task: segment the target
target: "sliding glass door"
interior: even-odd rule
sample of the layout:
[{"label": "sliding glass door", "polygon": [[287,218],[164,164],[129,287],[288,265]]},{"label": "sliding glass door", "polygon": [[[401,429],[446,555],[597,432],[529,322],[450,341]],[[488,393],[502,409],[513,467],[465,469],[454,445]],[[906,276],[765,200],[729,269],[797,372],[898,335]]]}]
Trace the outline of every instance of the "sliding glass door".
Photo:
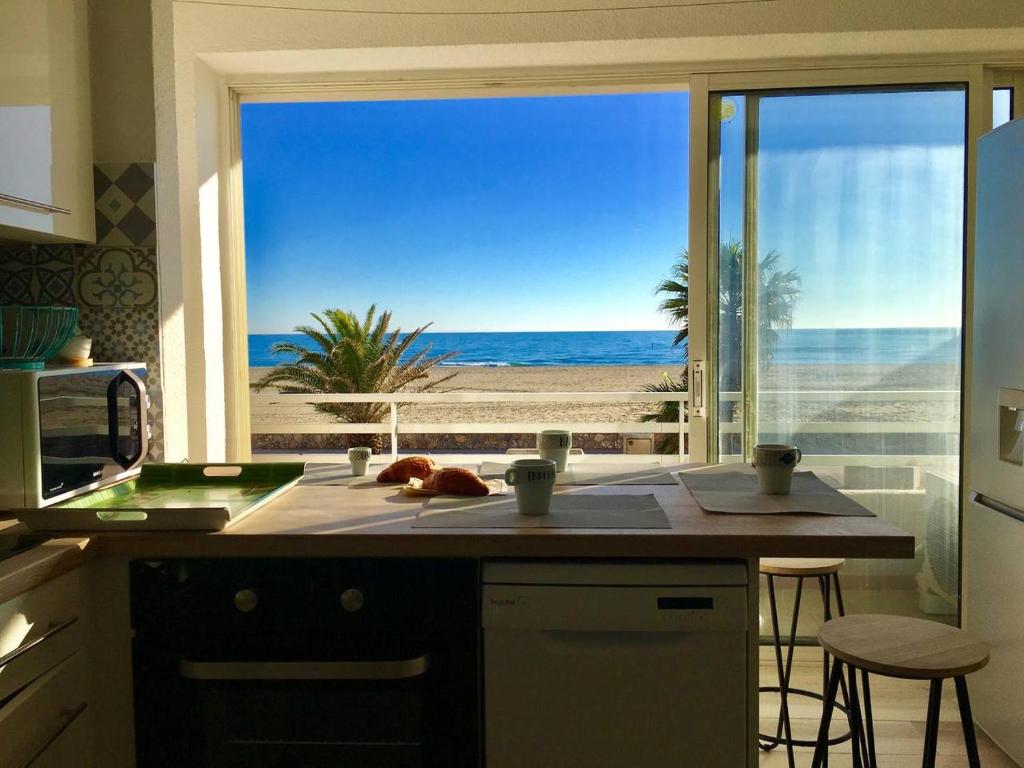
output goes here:
[{"label": "sliding glass door", "polygon": [[[961,340],[964,245],[966,90],[961,84],[907,88],[756,91],[711,94],[709,136],[712,164],[708,237],[719,252],[709,267],[716,285],[718,385],[717,444],[721,461],[746,461],[757,442],[794,442],[805,454],[803,465],[869,508],[916,535],[920,550],[917,560],[849,563],[843,572],[847,610],[924,615],[953,622],[957,619]],[[816,610],[802,611],[801,634],[813,634]]]}]

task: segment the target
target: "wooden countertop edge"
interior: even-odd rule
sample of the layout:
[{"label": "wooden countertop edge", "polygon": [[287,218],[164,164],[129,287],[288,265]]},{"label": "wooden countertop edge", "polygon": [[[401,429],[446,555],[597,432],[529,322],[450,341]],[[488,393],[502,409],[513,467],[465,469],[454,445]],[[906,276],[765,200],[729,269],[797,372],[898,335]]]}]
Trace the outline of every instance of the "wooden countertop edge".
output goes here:
[{"label": "wooden countertop edge", "polygon": [[81,566],[95,556],[97,549],[94,540],[84,537],[69,537],[49,540],[0,562],[0,603],[18,596]]},{"label": "wooden countertop edge", "polygon": [[785,536],[774,542],[763,537],[721,536],[716,542],[712,537],[681,534],[662,536],[616,532],[575,533],[571,536],[483,534],[478,530],[454,529],[450,532],[429,534],[279,534],[225,535],[193,533],[125,534],[106,534],[53,539],[0,562],[0,603],[12,599],[70,571],[98,556],[137,558],[246,557],[338,557],[569,558],[575,559],[628,558],[757,559],[763,557],[833,557],[910,558],[915,553],[913,536],[847,536],[830,540],[814,536]]},{"label": "wooden countertop edge", "polygon": [[454,529],[449,533],[425,535],[419,534],[296,534],[292,533],[231,535],[164,533],[158,536],[123,534],[102,535],[95,543],[101,555],[138,558],[189,557],[433,557],[625,558],[757,559],[767,557],[913,558],[915,544],[912,535],[883,537],[874,535],[838,537],[830,540],[814,536],[786,536],[775,542],[763,537],[722,536],[717,541],[708,536],[624,534],[620,531],[605,533],[575,533],[570,536],[546,535],[481,535],[479,530]]}]

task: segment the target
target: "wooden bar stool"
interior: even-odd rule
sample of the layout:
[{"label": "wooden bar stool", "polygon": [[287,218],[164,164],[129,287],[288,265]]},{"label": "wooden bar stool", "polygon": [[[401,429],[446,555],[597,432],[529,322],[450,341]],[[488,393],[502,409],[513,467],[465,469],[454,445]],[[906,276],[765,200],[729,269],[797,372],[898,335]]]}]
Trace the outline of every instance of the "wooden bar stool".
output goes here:
[{"label": "wooden bar stool", "polygon": [[[769,751],[780,745],[786,745],[789,768],[795,767],[794,747],[816,747],[817,740],[793,739],[789,711],[789,696],[795,694],[824,702],[828,686],[829,668],[829,652],[823,651],[822,688],[820,693],[790,686],[792,665],[804,580],[810,578],[817,580],[823,603],[823,617],[825,621],[832,619],[832,606],[833,588],[839,617],[845,615],[841,588],[838,573],[846,560],[835,558],[775,558],[759,560],[759,572],[766,576],[776,662],[779,682],[778,686],[759,686],[759,692],[779,692],[781,701],[775,735],[759,733],[759,746],[764,751]],[[775,585],[775,578],[796,578],[796,592],[785,660],[783,664]],[[831,746],[851,739],[851,731],[827,740]],[[844,704],[837,707],[846,713],[847,692],[843,685]]]},{"label": "wooden bar stool", "polygon": [[[829,727],[838,691],[844,678],[843,665],[847,666],[850,700],[847,714],[854,737],[853,768],[876,768],[876,760],[868,673],[897,678],[930,681],[923,761],[922,768],[932,768],[935,764],[943,680],[950,678],[954,680],[970,768],[981,768],[965,675],[985,667],[989,659],[989,648],[962,630],[933,621],[892,615],[855,615],[835,619],[823,625],[818,635],[820,645],[834,656],[812,768],[817,768],[827,759]],[[857,691],[856,670],[860,670],[864,695],[864,711],[862,716]]]}]

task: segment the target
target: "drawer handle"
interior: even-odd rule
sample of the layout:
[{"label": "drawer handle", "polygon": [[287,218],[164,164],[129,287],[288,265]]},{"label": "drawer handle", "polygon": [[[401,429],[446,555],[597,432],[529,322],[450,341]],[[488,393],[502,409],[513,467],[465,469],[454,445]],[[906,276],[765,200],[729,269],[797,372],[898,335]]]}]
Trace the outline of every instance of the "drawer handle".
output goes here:
[{"label": "drawer handle", "polygon": [[72,210],[15,196],[0,193],[0,203],[4,203],[45,213],[71,214]]},{"label": "drawer handle", "polygon": [[27,762],[23,763],[24,768],[30,768],[87,708],[87,703],[81,701],[78,705],[61,710],[58,715],[56,725],[52,733],[45,740],[40,748],[33,751],[31,756]]},{"label": "drawer handle", "polygon": [[342,661],[286,662],[199,662],[183,659],[179,660],[179,672],[184,677],[196,680],[397,680],[413,678],[425,674],[429,668],[429,654],[414,658],[402,660],[360,662]]},{"label": "drawer handle", "polygon": [[78,618],[76,615],[67,620],[62,622],[53,622],[48,630],[41,635],[29,641],[15,649],[0,657],[0,668],[13,661],[25,653],[61,632],[77,622]]}]

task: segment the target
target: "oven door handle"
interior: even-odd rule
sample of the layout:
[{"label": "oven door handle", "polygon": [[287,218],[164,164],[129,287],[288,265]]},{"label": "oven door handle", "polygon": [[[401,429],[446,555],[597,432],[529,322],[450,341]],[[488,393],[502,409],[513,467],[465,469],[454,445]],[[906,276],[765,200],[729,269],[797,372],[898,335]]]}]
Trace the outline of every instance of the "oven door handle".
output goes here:
[{"label": "oven door handle", "polygon": [[196,680],[268,681],[273,680],[397,680],[414,678],[424,675],[429,669],[429,653],[411,659],[376,661],[312,661],[304,662],[282,661],[232,662],[200,662],[184,659],[179,659],[179,673],[186,678]]}]

